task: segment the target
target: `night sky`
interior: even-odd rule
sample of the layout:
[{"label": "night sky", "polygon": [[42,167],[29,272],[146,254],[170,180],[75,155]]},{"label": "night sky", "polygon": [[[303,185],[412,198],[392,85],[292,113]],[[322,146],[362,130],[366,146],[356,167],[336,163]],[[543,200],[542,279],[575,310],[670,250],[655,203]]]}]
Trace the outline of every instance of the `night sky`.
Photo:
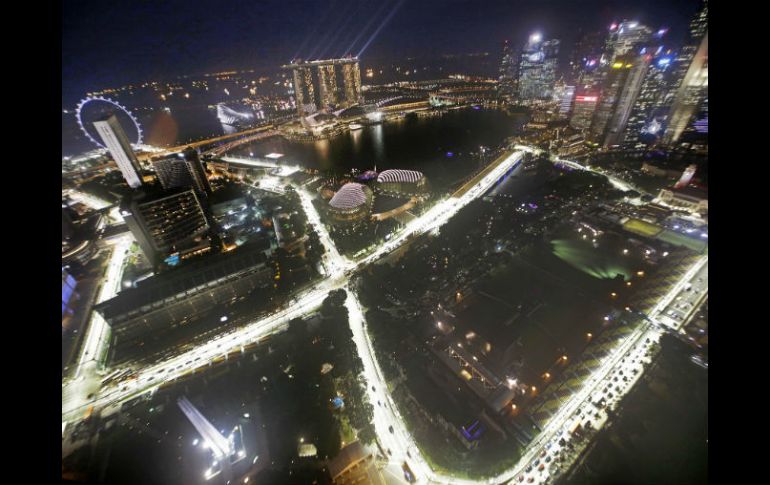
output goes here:
[{"label": "night sky", "polygon": [[[339,0],[179,1],[69,0],[63,4],[62,31],[62,86],[63,104],[74,103],[88,91],[149,80],[169,79],[181,75],[225,70],[274,66],[288,62],[294,57],[335,57],[350,53],[356,56],[370,39],[361,61],[452,53],[497,52],[503,39],[522,44],[532,30],[541,30],[547,38],[560,38],[566,50],[570,47],[579,29],[603,29],[614,20],[636,19],[654,28],[664,26],[671,27],[670,40],[677,43],[686,32],[687,24],[700,5],[700,0],[563,0]],[[371,35],[382,25],[377,36]]]}]

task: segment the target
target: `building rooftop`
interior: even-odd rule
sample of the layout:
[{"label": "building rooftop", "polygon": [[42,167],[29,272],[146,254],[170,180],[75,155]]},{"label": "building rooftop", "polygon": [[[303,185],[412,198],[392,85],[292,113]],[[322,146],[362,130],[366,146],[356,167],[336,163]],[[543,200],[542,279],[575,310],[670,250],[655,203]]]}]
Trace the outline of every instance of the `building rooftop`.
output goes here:
[{"label": "building rooftop", "polygon": [[351,182],[344,185],[339,190],[332,198],[329,203],[333,208],[340,209],[352,209],[360,206],[366,203],[367,200],[366,187],[360,184]]},{"label": "building rooftop", "polygon": [[420,172],[411,170],[393,169],[382,171],[376,180],[381,183],[394,182],[416,182],[423,178],[423,174]]},{"label": "building rooftop", "polygon": [[116,297],[101,303],[95,307],[106,318],[125,313],[148,304],[161,301],[167,298],[184,293],[194,293],[205,287],[212,282],[233,275],[250,268],[263,265],[267,259],[263,252],[265,248],[263,243],[258,240],[255,244],[248,243],[231,252],[203,257],[166,272],[154,276],[137,284],[137,288],[131,288],[121,291]]},{"label": "building rooftop", "polygon": [[707,189],[702,188],[691,185],[680,188],[670,188],[671,191],[678,196],[681,196],[687,198],[701,200],[708,200],[708,194]]},{"label": "building rooftop", "polygon": [[368,454],[360,441],[354,441],[340,450],[340,451],[328,464],[328,469],[332,479],[335,479],[349,467],[354,464],[366,458]]}]

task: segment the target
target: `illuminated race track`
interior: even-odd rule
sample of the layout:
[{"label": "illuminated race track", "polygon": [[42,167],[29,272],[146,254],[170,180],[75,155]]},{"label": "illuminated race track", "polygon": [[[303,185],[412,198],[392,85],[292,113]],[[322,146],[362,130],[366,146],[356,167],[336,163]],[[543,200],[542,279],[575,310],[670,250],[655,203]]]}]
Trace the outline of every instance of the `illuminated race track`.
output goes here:
[{"label": "illuminated race track", "polygon": [[[518,463],[510,469],[493,478],[475,481],[437,474],[428,466],[407,429],[390,395],[386,391],[386,382],[377,362],[365,325],[362,309],[354,294],[349,291],[346,303],[351,327],[358,352],[364,364],[364,374],[374,411],[374,422],[378,439],[384,447],[392,451],[392,459],[399,462],[406,461],[419,476],[427,479],[430,483],[457,484],[487,483],[496,484],[516,479],[524,473],[527,478],[534,478],[533,483],[543,483],[551,477],[549,467],[557,464],[554,459],[541,471],[534,469],[528,473],[524,472],[546,449],[551,453],[561,449],[557,442],[561,438],[570,439],[567,428],[572,421],[573,414],[588,403],[597,390],[607,385],[611,378],[618,369],[630,369],[631,364],[624,361],[632,356],[641,360],[646,350],[647,339],[658,341],[664,331],[654,324],[644,323],[632,332],[608,355],[603,358],[600,365],[583,384],[580,390],[564,403],[533,442],[528,445]],[[708,262],[708,257],[704,256],[694,264],[661,300],[650,315],[654,322],[662,310],[699,272]],[[627,393],[643,373],[643,367],[639,364],[637,377],[627,384],[623,393]],[[598,429],[606,420],[606,412],[600,422],[593,424]],[[619,391],[615,403],[622,397]],[[384,402],[382,406],[377,405],[378,400]],[[388,430],[391,425],[394,430],[393,434]]]},{"label": "illuminated race track", "polygon": [[[101,316],[96,312],[92,312],[92,317],[88,326],[88,330],[75,375],[76,380],[80,375],[84,366],[100,361],[104,356],[107,345],[106,343],[109,335],[109,327]],[[100,303],[112,298],[118,294],[122,277],[124,261],[133,240],[130,236],[124,235],[115,241],[106,272],[106,276],[99,293],[96,303]]]},{"label": "illuminated race track", "polygon": [[[328,277],[310,290],[295,296],[289,308],[274,313],[267,317],[212,340],[180,355],[136,371],[136,379],[123,386],[114,385],[105,387],[95,392],[91,399],[85,397],[88,393],[83,386],[84,376],[63,390],[62,407],[63,422],[81,418],[89,406],[113,405],[152,391],[161,385],[172,381],[244,346],[256,342],[262,337],[282,328],[290,319],[300,317],[316,310],[328,292],[343,286],[353,270],[359,269],[398,247],[410,237],[433,230],[446,222],[461,208],[475,197],[484,193],[520,159],[523,153],[518,151],[499,158],[491,165],[493,169],[461,197],[452,197],[437,204],[422,216],[414,220],[395,238],[361,261],[353,262],[339,254],[311,201],[311,195],[303,188],[296,188],[310,225],[317,233],[326,250],[323,259]],[[99,340],[105,347],[107,341]]]},{"label": "illuminated race track", "polygon": [[[317,310],[331,290],[345,288],[348,295],[345,303],[349,313],[349,321],[358,353],[362,360],[367,392],[374,411],[374,424],[379,444],[388,452],[391,463],[400,464],[407,461],[419,482],[447,484],[502,483],[512,479],[518,480],[523,474],[534,479],[532,483],[543,483],[553,476],[549,470],[556,464],[555,459],[542,470],[524,471],[548,448],[552,453],[560,447],[554,444],[561,437],[569,439],[567,429],[576,410],[583,409],[600,388],[622,367],[629,365],[623,361],[642,354],[647,339],[657,341],[665,330],[656,324],[658,316],[708,262],[707,255],[697,261],[667,294],[661,298],[649,316],[653,323],[645,323],[636,328],[607,355],[596,370],[570,398],[524,451],[520,460],[515,466],[495,477],[476,481],[438,474],[432,470],[420,453],[387,389],[387,385],[376,358],[366,327],[364,312],[352,290],[346,286],[352,272],[361,269],[408,242],[414,237],[437,229],[472,200],[481,196],[522,159],[524,152],[539,152],[528,147],[516,146],[514,151],[501,156],[476,178],[475,182],[436,204],[425,213],[408,224],[399,234],[372,253],[355,262],[339,254],[312,203],[312,197],[303,187],[296,188],[309,222],[326,248],[322,261],[327,272],[327,278],[295,296],[290,305],[256,322],[240,327],[180,355],[141,369],[133,383],[104,387],[91,400],[73,396],[65,402],[63,390],[62,432],[68,423],[82,419],[87,407],[116,405],[145,394],[196,371],[205,371],[213,362],[245,351],[244,347],[262,340],[271,334],[285,328],[289,320],[307,315]],[[557,163],[568,164],[576,169],[589,170],[580,165],[557,159]],[[625,394],[644,371],[640,366],[638,376],[623,389]],[[606,419],[605,414],[596,426],[601,426]]]}]

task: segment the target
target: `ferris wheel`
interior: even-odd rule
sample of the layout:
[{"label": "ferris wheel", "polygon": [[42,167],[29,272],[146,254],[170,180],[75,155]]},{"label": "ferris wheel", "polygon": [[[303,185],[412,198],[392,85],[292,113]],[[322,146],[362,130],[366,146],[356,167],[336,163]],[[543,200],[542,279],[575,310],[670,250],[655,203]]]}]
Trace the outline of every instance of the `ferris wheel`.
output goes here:
[{"label": "ferris wheel", "polygon": [[134,137],[135,141],[130,140],[134,146],[142,143],[143,139],[143,133],[140,125],[137,119],[128,109],[112,99],[99,96],[88,97],[80,101],[77,106],[76,113],[77,122],[81,129],[88,139],[100,148],[106,148],[99,138],[90,132],[88,128],[93,129],[93,121],[106,114],[114,114],[118,116],[125,131],[130,138],[130,129],[126,130],[127,125],[132,125],[136,133]]}]

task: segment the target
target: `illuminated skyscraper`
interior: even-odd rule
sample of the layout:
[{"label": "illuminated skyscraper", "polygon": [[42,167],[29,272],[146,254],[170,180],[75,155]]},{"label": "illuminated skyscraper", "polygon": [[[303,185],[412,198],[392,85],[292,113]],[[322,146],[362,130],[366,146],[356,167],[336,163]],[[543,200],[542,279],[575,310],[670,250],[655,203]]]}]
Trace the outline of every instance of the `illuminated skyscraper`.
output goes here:
[{"label": "illuminated skyscraper", "polygon": [[360,102],[361,90],[360,69],[358,59],[353,57],[340,59],[320,60],[306,62],[297,60],[291,64],[283,66],[283,68],[292,70],[293,76],[295,97],[298,113],[303,116],[322,109],[332,109],[349,107]]},{"label": "illuminated skyscraper", "polygon": [[[624,132],[630,115],[639,93],[652,56],[648,54],[631,56],[630,65],[630,70],[621,90],[611,117],[607,126],[606,135],[603,142],[603,146],[610,146],[617,145],[622,141]],[[629,69],[629,61],[625,61],[624,69]],[[627,56],[617,56],[616,61],[622,60]],[[617,64],[613,63],[612,68]]]},{"label": "illuminated skyscraper", "polygon": [[569,74],[570,80],[577,85],[584,84],[582,80],[588,72],[592,72],[599,66],[605,47],[605,32],[589,32],[580,36],[574,47],[570,62],[570,70]]},{"label": "illuminated skyscraper", "polygon": [[333,64],[318,66],[319,88],[319,99],[322,107],[333,106],[337,104],[337,99],[336,78],[334,66]]},{"label": "illuminated skyscraper", "polygon": [[708,89],[708,33],[706,33],[696,54],[678,90],[672,107],[670,119],[663,139],[664,143],[674,143],[678,141],[682,133],[690,122],[698,107],[703,101],[707,95]]},{"label": "illuminated skyscraper", "polygon": [[541,34],[537,33],[531,35],[522,53],[519,68],[519,80],[518,84],[519,94],[518,98],[525,104],[541,100],[548,100],[552,98],[554,85],[556,78],[557,59],[560,41],[555,39],[543,42]]},{"label": "illuminated skyscraper", "polygon": [[210,185],[202,162],[201,161],[197,150],[190,147],[187,147],[183,152],[184,159],[188,170],[191,176],[193,183],[193,187],[199,195],[207,196],[211,194],[212,190]]},{"label": "illuminated skyscraper", "polygon": [[110,153],[128,184],[132,188],[137,188],[142,185],[141,168],[138,159],[134,153],[126,134],[114,113],[101,120],[94,122],[94,126]]},{"label": "illuminated skyscraper", "polygon": [[701,10],[696,13],[689,25],[688,37],[684,44],[677,55],[672,65],[674,89],[678,89],[688,70],[693,60],[701,42],[707,31],[708,27],[708,5],[707,0],[704,0]]},{"label": "illuminated skyscraper", "polygon": [[691,22],[688,41],[682,49],[677,57],[674,76],[677,89],[663,141],[668,144],[676,143],[687,126],[692,122],[691,118],[707,96],[708,88],[708,4],[705,0],[702,10],[698,12]]},{"label": "illuminated skyscraper", "polygon": [[343,78],[344,82],[345,103],[349,106],[360,102],[360,93],[361,89],[360,72],[359,64],[357,59],[353,60],[343,60],[342,65]]},{"label": "illuminated skyscraper", "polygon": [[157,177],[164,189],[169,189],[183,187],[191,187],[196,191],[197,195],[205,197],[211,194],[211,188],[200,160],[197,151],[191,148],[187,148],[183,153],[178,153],[154,160],[151,162],[155,170]]},{"label": "illuminated skyscraper", "polygon": [[607,41],[606,48],[609,62],[613,63],[616,57],[622,55],[633,52],[647,44],[652,35],[652,30],[636,21],[623,21],[619,25],[613,24],[610,29],[610,34]]},{"label": "illuminated skyscraper", "polygon": [[309,67],[302,67],[298,66],[292,70],[293,74],[294,87],[296,104],[298,112],[301,116],[306,113],[315,111],[315,107],[316,103],[311,71]]},{"label": "illuminated skyscraper", "polygon": [[570,85],[566,85],[562,83],[557,83],[554,90],[554,101],[559,102],[559,116],[564,118],[571,112],[575,94],[575,86]]},{"label": "illuminated skyscraper", "polygon": [[514,101],[517,90],[517,77],[516,66],[517,68],[516,58],[509,45],[508,41],[506,40],[503,47],[503,54],[500,67],[497,90],[498,99],[502,102],[507,103]]},{"label": "illuminated skyscraper", "polygon": [[662,47],[648,50],[653,57],[646,74],[636,101],[629,117],[623,143],[626,148],[644,147],[648,142],[653,141],[660,135],[673,100],[673,92],[670,88],[673,59],[673,54],[669,51],[665,51]]},{"label": "illuminated skyscraper", "polygon": [[617,57],[610,67],[601,92],[590,130],[590,139],[605,146],[613,145],[619,142],[632,107],[641,86],[645,71],[649,62],[649,58],[643,55],[626,54]]},{"label": "illuminated skyscraper", "polygon": [[576,129],[583,130],[589,129],[595,112],[599,97],[597,92],[584,91],[576,95],[572,113],[570,120],[570,126]]},{"label": "illuminated skyscraper", "polygon": [[206,251],[211,245],[208,237],[209,225],[200,200],[193,189],[187,188],[181,188],[168,191],[153,193],[138,191],[125,198],[121,203],[121,214],[145,255],[154,264],[159,264],[166,257],[174,253],[183,252]]}]

